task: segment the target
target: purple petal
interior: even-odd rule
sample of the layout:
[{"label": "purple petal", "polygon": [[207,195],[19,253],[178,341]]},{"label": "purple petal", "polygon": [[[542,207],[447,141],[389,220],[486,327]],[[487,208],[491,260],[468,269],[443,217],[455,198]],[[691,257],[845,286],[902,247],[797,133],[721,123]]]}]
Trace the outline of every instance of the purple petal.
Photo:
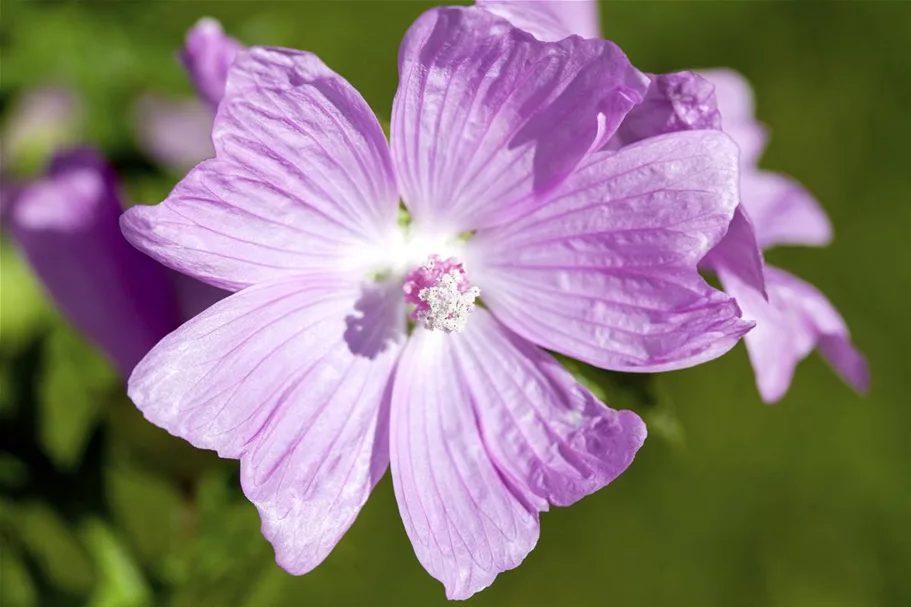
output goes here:
[{"label": "purple petal", "polygon": [[755,119],[753,95],[749,84],[743,76],[731,70],[713,70],[700,73],[715,86],[715,97],[723,118],[723,128],[738,144],[741,150],[741,190],[742,202],[753,222],[758,243],[763,249],[780,244],[809,245],[826,245],[831,239],[831,226],[825,213],[813,196],[794,180],[785,176],[763,171],[757,171],[755,167],[765,145],[766,135],[764,127]]},{"label": "purple petal", "polygon": [[600,20],[597,0],[476,0],[475,5],[510,21],[513,25],[530,33],[542,41],[556,41],[574,34],[586,38],[600,38]]},{"label": "purple petal", "polygon": [[741,167],[755,167],[765,147],[767,136],[765,127],[756,120],[753,93],[749,82],[740,74],[732,70],[724,69],[700,70],[699,74],[714,85],[717,106],[721,113],[723,130],[731,136],[741,149]]},{"label": "purple petal", "polygon": [[717,272],[723,267],[725,272],[737,275],[744,284],[757,291],[765,298],[766,294],[764,271],[764,262],[761,250],[757,241],[757,236],[754,225],[742,203],[736,209],[732,220],[724,237],[706,256],[699,265]]},{"label": "purple petal", "polygon": [[396,232],[398,201],[388,150],[380,125],[362,97],[350,85],[311,54],[284,49],[257,47],[239,54],[230,75],[227,93],[219,108],[213,134],[217,157],[194,168],[163,203],[152,207],[135,207],[126,213],[121,223],[125,234],[133,244],[167,266],[221,288],[235,290],[263,281],[306,272],[348,272],[360,275],[374,266],[390,234]]},{"label": "purple petal", "polygon": [[795,321],[801,322],[815,334],[818,349],[845,381],[861,392],[865,392],[869,386],[869,374],[866,361],[851,343],[850,336],[846,323],[831,303],[818,289],[806,282],[780,269],[770,267],[765,270],[771,303]]},{"label": "purple petal", "polygon": [[127,392],[149,420],[198,447],[217,450],[222,457],[240,458],[243,490],[261,513],[264,535],[273,544],[279,565],[293,574],[306,573],[321,562],[347,530],[388,465],[388,384],[405,332],[399,293],[362,292],[348,283],[316,278],[274,281],[250,287],[223,300],[170,334],[140,362],[130,379]]},{"label": "purple petal", "polygon": [[824,246],[832,240],[832,228],[826,213],[810,192],[797,182],[786,176],[766,171],[744,170],[741,179],[741,195],[743,204],[749,212],[755,226],[756,236],[761,247],[766,248],[778,245],[793,245]]},{"label": "purple petal", "polygon": [[787,391],[797,364],[816,347],[841,376],[858,391],[865,392],[870,384],[867,363],[851,342],[846,323],[823,294],[807,283],[779,269],[767,266],[765,271],[769,301],[765,302],[755,290],[722,270],[718,274],[726,291],[736,297],[743,310],[744,317],[756,320],[757,326],[745,339],[761,396],[765,402],[772,403],[781,399]]},{"label": "purple petal", "polygon": [[544,201],[543,194],[560,184],[590,150],[611,135],[628,110],[641,99],[649,83],[612,42],[574,37],[555,43],[542,43],[482,9],[447,8],[433,9],[418,19],[405,36],[399,55],[400,86],[394,102],[391,129],[392,151],[404,200],[422,229],[453,233],[495,225],[532,211]]},{"label": "purple petal", "polygon": [[211,111],[197,100],[177,100],[151,95],[144,95],[137,100],[133,111],[138,141],[141,147],[157,162],[167,167],[181,171],[186,171],[201,161],[214,156],[211,135],[213,116]]},{"label": "purple petal", "polygon": [[98,154],[88,148],[63,152],[54,158],[47,176],[20,189],[9,214],[8,227],[25,256],[67,318],[92,341],[104,350],[124,375],[128,374],[144,354],[178,324],[176,304],[162,267],[130,246],[119,232],[118,223],[121,207],[113,172]]},{"label": "purple petal", "polygon": [[471,256],[466,262],[486,304],[510,329],[536,344],[604,368],[627,371],[655,371],[682,368],[715,358],[730,349],[751,325],[742,321],[736,304],[728,296],[711,288],[699,275],[695,264],[723,235],[733,215],[737,196],[737,158],[735,145],[725,134],[714,131],[688,131],[650,138],[614,153],[597,153],[557,191],[544,209],[508,226],[478,233],[471,241]]},{"label": "purple petal", "polygon": [[546,510],[549,504],[567,506],[607,485],[629,466],[646,437],[646,428],[641,419],[632,411],[613,411],[600,402],[547,353],[507,330],[486,311],[477,309],[464,333],[450,336],[453,360],[459,373],[460,384],[473,405],[488,453],[497,467],[529,503],[539,510]]},{"label": "purple petal", "polygon": [[656,135],[686,130],[706,129],[721,130],[721,115],[717,109],[714,94],[714,87],[705,79],[691,72],[685,71],[673,73],[649,76],[651,82],[644,100],[629,112],[608,145],[608,149],[616,149]]},{"label": "purple petal", "polygon": [[22,189],[22,185],[15,181],[4,176],[2,185],[0,183],[0,224],[6,226],[8,214],[14,206],[19,194]]},{"label": "purple petal", "polygon": [[185,46],[181,53],[181,59],[193,82],[200,96],[213,110],[217,108],[224,94],[228,73],[237,53],[244,50],[244,46],[234,39],[225,34],[220,23],[212,18],[202,18],[187,32]]},{"label": "purple petal", "polygon": [[192,318],[221,300],[228,296],[230,292],[222,290],[175,271],[167,270],[171,282],[175,292],[182,322]]},{"label": "purple petal", "polygon": [[444,584],[448,599],[464,599],[490,585],[498,573],[518,566],[538,540],[537,510],[518,498],[495,466],[486,450],[476,418],[478,409],[493,403],[476,400],[486,395],[470,393],[461,376],[451,335],[418,329],[411,336],[399,362],[393,390],[390,435],[391,462],[394,487],[404,525],[419,560],[429,573]]},{"label": "purple petal", "polygon": [[[756,321],[756,327],[747,334],[744,341],[755,373],[757,385],[763,401],[769,403],[776,402],[782,398],[791,382],[797,363],[813,350],[813,337],[804,324],[791,322],[782,310],[777,309],[755,286],[746,282],[741,275],[722,264],[715,269],[720,282],[727,293],[735,298],[743,313],[743,318]],[[771,285],[767,285],[767,289],[771,295]]]}]

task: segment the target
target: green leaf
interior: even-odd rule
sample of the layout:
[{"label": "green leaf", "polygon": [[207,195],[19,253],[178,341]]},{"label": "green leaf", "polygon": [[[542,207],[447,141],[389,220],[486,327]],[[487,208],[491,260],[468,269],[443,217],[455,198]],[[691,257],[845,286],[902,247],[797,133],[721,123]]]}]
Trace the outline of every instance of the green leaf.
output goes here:
[{"label": "green leaf", "polygon": [[166,431],[149,422],[128,398],[122,390],[110,395],[110,405],[107,411],[107,423],[110,430],[110,437],[116,451],[143,463],[168,476],[178,477],[182,482],[191,482],[205,471],[221,462],[220,458],[212,451],[195,448],[186,441],[171,435]]},{"label": "green leaf", "polygon": [[613,408],[618,409],[632,409],[640,411],[657,404],[657,398],[651,375],[641,374],[622,373],[604,370],[564,356],[557,355],[558,359],[571,374],[601,400]]},{"label": "green leaf", "polygon": [[182,527],[182,521],[189,515],[174,485],[164,477],[137,466],[131,465],[127,459],[115,451],[114,462],[106,471],[106,490],[114,520],[122,531],[140,560],[154,569],[161,570],[163,561],[175,546]]},{"label": "green leaf", "polygon": [[41,418],[39,441],[57,466],[63,469],[72,469],[79,462],[91,432],[99,418],[102,404],[118,381],[117,376],[110,364],[85,343],[71,328],[61,324],[50,335],[45,346],[45,363],[43,380],[39,388],[39,399]]},{"label": "green leaf", "polygon": [[46,324],[51,315],[48,303],[39,283],[28,266],[12,245],[11,240],[5,239],[0,242],[0,310],[0,332],[3,350],[17,352]]},{"label": "green leaf", "polygon": [[101,521],[94,519],[84,522],[80,529],[80,534],[93,557],[98,575],[98,581],[87,603],[88,607],[140,607],[151,604],[151,595],[150,590],[140,570],[129,551],[113,531]]},{"label": "green leaf", "polygon": [[667,406],[660,406],[642,413],[641,415],[646,424],[650,436],[656,436],[661,438],[674,447],[681,448],[685,446],[686,442],[685,427],[673,409]]},{"label": "green leaf", "polygon": [[77,537],[62,518],[47,505],[39,502],[31,502],[9,506],[15,525],[10,529],[17,534],[20,542],[41,568],[44,574],[52,584],[72,594],[82,595],[88,593],[94,581],[94,572],[87,554]]},{"label": "green leaf", "polygon": [[27,481],[28,475],[28,470],[26,464],[16,457],[6,453],[0,453],[0,486],[11,488],[21,487]]},{"label": "green leaf", "polygon": [[255,508],[233,485],[237,482],[235,462],[224,462],[224,466],[212,471],[201,480],[196,489],[197,505],[196,532],[192,541],[186,545],[182,555],[185,577],[178,586],[173,603],[176,607],[195,607],[201,603],[217,605],[240,605],[263,573],[276,568],[272,549],[262,536],[260,530],[260,520]]},{"label": "green leaf", "polygon": [[37,592],[29,574],[21,559],[21,555],[5,537],[0,536],[0,604],[4,607],[30,607],[37,604]]},{"label": "green leaf", "polygon": [[156,175],[152,175],[140,174],[124,180],[124,189],[125,199],[133,204],[153,205],[165,199],[178,181],[180,176],[176,177],[163,177]]}]

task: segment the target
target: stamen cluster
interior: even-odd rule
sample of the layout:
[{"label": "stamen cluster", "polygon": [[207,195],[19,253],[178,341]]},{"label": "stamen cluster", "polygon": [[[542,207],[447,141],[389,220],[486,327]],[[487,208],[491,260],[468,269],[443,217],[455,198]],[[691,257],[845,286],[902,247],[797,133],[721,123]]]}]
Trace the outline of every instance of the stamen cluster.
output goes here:
[{"label": "stamen cluster", "polygon": [[425,263],[407,275],[403,287],[407,303],[416,305],[411,314],[411,320],[421,323],[428,330],[441,330],[447,333],[464,331],[470,313],[475,307],[475,300],[480,294],[480,288],[472,286],[462,263],[452,256],[444,261],[439,255],[434,254],[428,257]]}]

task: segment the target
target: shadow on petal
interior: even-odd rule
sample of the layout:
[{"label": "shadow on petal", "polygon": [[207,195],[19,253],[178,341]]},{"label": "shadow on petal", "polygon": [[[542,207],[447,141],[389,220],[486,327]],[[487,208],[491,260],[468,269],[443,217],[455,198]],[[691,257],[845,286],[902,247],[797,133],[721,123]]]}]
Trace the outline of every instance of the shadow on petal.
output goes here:
[{"label": "shadow on petal", "polygon": [[364,285],[361,295],[355,303],[353,312],[345,317],[346,329],[344,333],[344,340],[352,354],[370,359],[374,359],[390,347],[404,339],[405,333],[404,299],[399,281],[389,283],[377,283]]}]

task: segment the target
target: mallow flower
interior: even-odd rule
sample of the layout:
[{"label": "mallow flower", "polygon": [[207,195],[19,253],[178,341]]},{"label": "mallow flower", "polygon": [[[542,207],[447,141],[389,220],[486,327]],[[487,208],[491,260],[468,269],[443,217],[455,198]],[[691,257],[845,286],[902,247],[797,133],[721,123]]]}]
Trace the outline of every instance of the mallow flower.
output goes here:
[{"label": "mallow flower", "polygon": [[134,105],[133,112],[137,138],[143,148],[162,165],[183,171],[214,155],[210,137],[214,114],[224,92],[228,70],[237,52],[245,48],[242,44],[225,33],[220,22],[206,16],[193,25],[187,33],[184,46],[180,53],[180,59],[198,94],[198,99],[175,99],[149,93],[140,97]]},{"label": "mallow flower", "polygon": [[234,293],[167,336],[135,367],[127,392],[149,420],[197,446],[240,461],[242,490],[258,509],[279,565],[294,575],[309,572],[326,557],[351,524],[388,467],[405,529],[422,564],[453,599],[463,599],[490,584],[498,573],[517,566],[538,540],[540,511],[573,503],[606,485],[628,467],[647,433],[636,413],[610,409],[574,380],[548,349],[607,369],[657,371],[687,367],[722,355],[751,327],[730,297],[710,287],[698,274],[697,262],[724,235],[737,203],[737,146],[721,131],[701,130],[655,136],[617,150],[603,148],[629,111],[644,100],[650,83],[611,42],[575,37],[544,43],[483,9],[435,8],[420,17],[403,38],[388,144],[373,111],[353,87],[311,53],[257,46],[236,55],[212,130],[216,156],[194,168],[159,206],[130,208],[120,221],[129,242],[164,264]]},{"label": "mallow flower", "polygon": [[21,251],[64,316],[107,355],[124,376],[129,375],[135,365],[158,341],[200,310],[207,308],[224,292],[168,270],[130,246],[121,233],[118,222],[123,209],[114,172],[99,153],[89,148],[74,148],[58,152],[52,159],[44,176],[17,189],[4,223]]},{"label": "mallow flower", "polygon": [[[761,397],[768,403],[779,401],[787,391],[798,363],[816,348],[842,378],[859,392],[865,392],[869,385],[869,370],[865,359],[852,344],[846,323],[828,299],[813,286],[785,271],[769,265],[764,266],[764,293],[744,278],[736,268],[742,258],[736,250],[725,249],[711,256],[712,264],[725,290],[737,299],[746,318],[755,319],[758,326],[746,336],[745,343],[755,374]],[[755,229],[756,240],[763,249],[778,245],[824,246],[831,240],[832,230],[828,217],[811,193],[794,180],[783,175],[758,169],[757,163],[766,142],[765,128],[754,118],[752,91],[747,81],[738,73],[728,70],[715,70],[702,73],[715,87],[718,106],[722,114],[724,130],[732,136],[741,148],[741,198]]]}]

